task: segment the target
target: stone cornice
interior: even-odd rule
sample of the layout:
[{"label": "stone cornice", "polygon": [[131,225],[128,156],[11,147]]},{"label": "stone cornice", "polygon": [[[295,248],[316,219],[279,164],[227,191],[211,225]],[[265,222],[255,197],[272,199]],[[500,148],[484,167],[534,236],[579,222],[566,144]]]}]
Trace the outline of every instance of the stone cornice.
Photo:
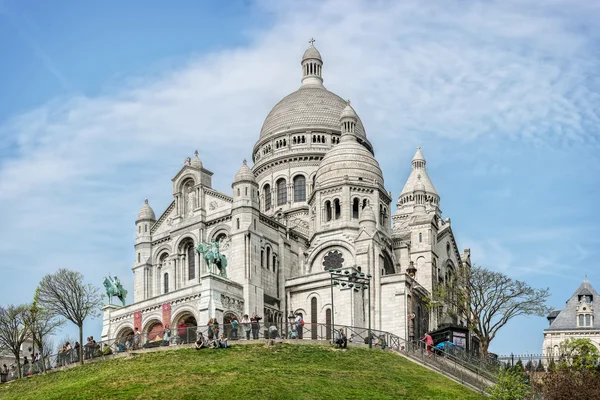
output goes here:
[{"label": "stone cornice", "polygon": [[156,233],[155,232],[161,224],[165,221],[167,217],[170,213],[175,207],[175,201],[173,201],[162,214],[156,223],[151,227],[150,232],[152,234]]},{"label": "stone cornice", "polygon": [[228,202],[233,203],[233,198],[229,196],[215,190],[211,188],[204,187],[204,193],[206,194]]}]

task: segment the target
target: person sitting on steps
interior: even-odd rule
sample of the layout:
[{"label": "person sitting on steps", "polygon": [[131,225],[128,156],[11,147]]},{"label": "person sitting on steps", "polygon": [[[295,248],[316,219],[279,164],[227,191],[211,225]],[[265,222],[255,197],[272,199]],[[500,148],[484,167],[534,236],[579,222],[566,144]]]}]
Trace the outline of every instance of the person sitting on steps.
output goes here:
[{"label": "person sitting on steps", "polygon": [[339,329],[339,331],[334,331],[334,343],[341,348],[347,349],[347,338],[345,334],[344,333],[343,329]]}]

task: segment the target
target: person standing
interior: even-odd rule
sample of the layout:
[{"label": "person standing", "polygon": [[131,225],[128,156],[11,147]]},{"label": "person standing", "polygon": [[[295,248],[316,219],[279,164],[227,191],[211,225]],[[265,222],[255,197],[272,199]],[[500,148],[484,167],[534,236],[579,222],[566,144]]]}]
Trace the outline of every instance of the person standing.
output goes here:
[{"label": "person standing", "polygon": [[295,319],[296,324],[296,328],[298,336],[298,339],[302,339],[303,337],[303,331],[304,321],[302,315],[302,314],[297,312],[295,315],[296,315],[296,321]]},{"label": "person standing", "polygon": [[242,319],[241,323],[246,335],[246,340],[250,340],[251,326],[251,322],[248,316],[248,314],[244,314]]},{"label": "person standing", "polygon": [[238,326],[239,324],[236,317],[234,317],[231,326],[231,339],[233,340],[237,340],[238,338]]},{"label": "person standing", "polygon": [[258,340],[259,338],[260,320],[263,318],[258,316],[256,312],[254,312],[252,318],[250,319],[251,323],[252,331],[252,335],[254,340]]},{"label": "person standing", "polygon": [[432,349],[434,342],[432,336],[428,333],[426,333],[424,337],[420,340],[424,342],[425,342],[427,351],[428,352],[428,356],[431,356],[432,354]]}]

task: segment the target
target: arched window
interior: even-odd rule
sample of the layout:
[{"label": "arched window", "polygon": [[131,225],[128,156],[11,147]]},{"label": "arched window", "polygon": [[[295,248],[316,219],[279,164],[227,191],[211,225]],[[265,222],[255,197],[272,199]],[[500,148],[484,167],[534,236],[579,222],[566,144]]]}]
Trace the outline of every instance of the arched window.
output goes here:
[{"label": "arched window", "polygon": [[318,339],[317,325],[318,311],[317,303],[317,299],[318,298],[314,297],[311,300],[311,332],[311,339],[315,340]]},{"label": "arched window", "polygon": [[261,250],[261,254],[260,263],[261,267],[264,267],[264,250]]},{"label": "arched window", "polygon": [[236,218],[236,229],[240,229],[240,219],[238,218]]},{"label": "arched window", "polygon": [[326,339],[329,340],[331,339],[332,330],[331,321],[331,309],[329,308],[327,309],[326,310],[326,316],[325,314],[326,323],[325,321],[326,327]]},{"label": "arched window", "polygon": [[138,233],[141,233],[141,225],[139,225],[138,228]]},{"label": "arched window", "polygon": [[367,199],[363,199],[362,208],[363,209],[368,205],[368,201]]},{"label": "arched window", "polygon": [[335,215],[335,219],[339,219],[341,215],[341,206],[340,201],[339,199],[335,199],[334,201]]},{"label": "arched window", "polygon": [[276,184],[277,188],[277,205],[284,205],[287,201],[287,188],[285,179],[282,178],[278,180]]},{"label": "arched window", "polygon": [[271,251],[270,247],[267,247],[266,254],[266,269],[269,270],[270,259],[271,255]]},{"label": "arched window", "polygon": [[358,219],[359,217],[359,200],[358,198],[354,198],[353,201],[352,214],[352,218]]},{"label": "arched window", "polygon": [[237,188],[237,196],[240,196],[240,188]]},{"label": "arched window", "polygon": [[419,233],[419,242],[422,242],[422,233]]},{"label": "arched window", "polygon": [[264,190],[265,207],[265,211],[269,211],[271,208],[271,189],[269,184],[265,185],[263,190]]},{"label": "arched window", "polygon": [[193,244],[190,244],[187,249],[188,272],[188,280],[196,279],[195,278],[195,255],[194,248]]},{"label": "arched window", "polygon": [[137,260],[139,264],[141,261],[141,253],[138,253],[137,256]]},{"label": "arched window", "polygon": [[325,219],[327,222],[332,220],[332,214],[331,203],[329,200],[325,202]]},{"label": "arched window", "polygon": [[245,194],[247,197],[248,193],[248,187],[245,187]]},{"label": "arched window", "polygon": [[146,223],[144,226],[144,231],[147,232],[147,228],[148,226]]},{"label": "arched window", "polygon": [[167,272],[166,274],[165,272],[163,281],[164,285],[164,292],[165,294],[169,292],[169,277]]},{"label": "arched window", "polygon": [[303,175],[299,175],[294,178],[293,182],[294,190],[294,201],[297,202],[302,202],[306,201],[306,183],[305,178]]},{"label": "arched window", "polygon": [[275,273],[277,264],[277,259],[276,255],[273,255],[272,262],[272,269]]}]

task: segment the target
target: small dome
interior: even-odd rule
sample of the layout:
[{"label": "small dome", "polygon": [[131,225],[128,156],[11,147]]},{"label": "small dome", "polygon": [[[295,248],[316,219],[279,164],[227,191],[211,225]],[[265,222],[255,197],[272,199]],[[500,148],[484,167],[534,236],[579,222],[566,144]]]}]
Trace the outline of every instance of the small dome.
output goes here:
[{"label": "small dome", "polygon": [[247,182],[256,183],[256,181],[251,169],[248,167],[247,162],[248,161],[244,160],[242,165],[238,172],[235,176],[233,184],[239,183],[242,182]]},{"label": "small dome", "polygon": [[347,118],[351,118],[355,120],[356,121],[358,120],[358,116],[355,111],[351,106],[350,104],[350,100],[348,100],[346,106],[343,110],[340,116],[340,121]]},{"label": "small dome", "polygon": [[197,168],[201,169],[203,165],[198,155],[198,150],[195,150],[195,155],[191,162],[191,166]]},{"label": "small dome", "polygon": [[148,203],[148,199],[145,199],[145,203],[144,204],[139,211],[137,221],[145,220],[149,220],[156,221],[155,213]]},{"label": "small dome", "polygon": [[302,61],[304,61],[308,59],[317,59],[321,61],[322,61],[321,55],[320,55],[319,51],[315,48],[313,44],[314,40],[312,40],[311,39],[309,48],[304,52],[302,59]]},{"label": "small dome", "polygon": [[359,222],[362,224],[362,223],[371,221],[376,222],[376,217],[371,205],[367,205],[362,211]]},{"label": "small dome", "polygon": [[327,152],[321,161],[315,177],[315,184],[317,188],[330,182],[341,181],[346,177],[354,181],[357,180],[372,184],[376,183],[382,187],[384,183],[383,174],[379,165],[373,154],[364,146],[357,142],[357,138],[354,134],[348,133],[344,133],[341,138],[340,143]]}]

